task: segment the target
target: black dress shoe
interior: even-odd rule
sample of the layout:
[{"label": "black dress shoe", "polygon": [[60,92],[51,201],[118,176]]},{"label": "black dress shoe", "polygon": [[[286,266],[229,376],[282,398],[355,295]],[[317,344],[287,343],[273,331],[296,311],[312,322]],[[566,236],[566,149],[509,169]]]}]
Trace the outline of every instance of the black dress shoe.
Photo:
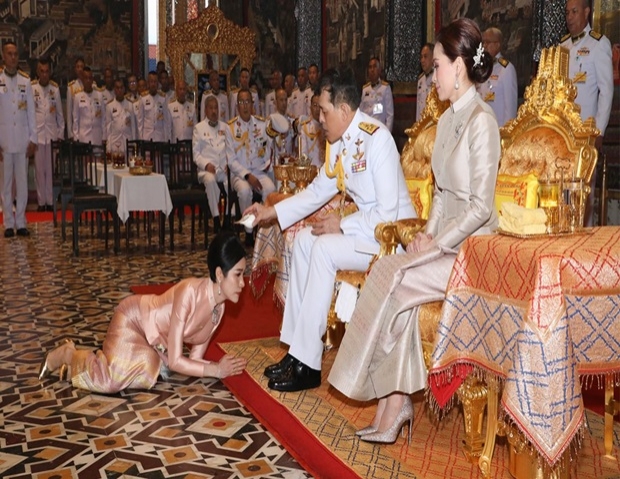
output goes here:
[{"label": "black dress shoe", "polygon": [[269,380],[268,385],[269,388],[277,391],[292,392],[315,388],[320,386],[321,382],[321,371],[313,369],[298,361],[293,367],[291,367],[285,375],[279,378]]},{"label": "black dress shoe", "polygon": [[295,365],[299,362],[296,358],[287,353],[281,361],[277,363],[271,365],[265,368],[264,375],[270,379],[275,379],[279,378],[289,371],[289,369]]},{"label": "black dress shoe", "polygon": [[46,206],[44,205],[39,205],[37,208],[37,212],[42,212],[46,211]]},{"label": "black dress shoe", "polygon": [[7,238],[9,238],[14,237],[15,233],[13,229],[11,228],[7,228],[9,229],[5,229],[4,233],[4,237]]},{"label": "black dress shoe", "polygon": [[16,230],[16,232],[17,236],[26,237],[28,237],[30,234],[27,228],[20,228]]},{"label": "black dress shoe", "polygon": [[51,212],[53,212],[53,205],[46,205],[46,211]]}]

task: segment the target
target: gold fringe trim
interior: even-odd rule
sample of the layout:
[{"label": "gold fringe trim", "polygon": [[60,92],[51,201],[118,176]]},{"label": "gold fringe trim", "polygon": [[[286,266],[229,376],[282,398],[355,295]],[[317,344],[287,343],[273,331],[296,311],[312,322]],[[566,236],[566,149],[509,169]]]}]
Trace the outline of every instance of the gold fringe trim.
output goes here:
[{"label": "gold fringe trim", "polygon": [[261,263],[252,269],[250,276],[250,284],[253,294],[256,299],[260,298],[263,294],[269,282],[271,276],[277,272],[277,259],[271,259]]}]

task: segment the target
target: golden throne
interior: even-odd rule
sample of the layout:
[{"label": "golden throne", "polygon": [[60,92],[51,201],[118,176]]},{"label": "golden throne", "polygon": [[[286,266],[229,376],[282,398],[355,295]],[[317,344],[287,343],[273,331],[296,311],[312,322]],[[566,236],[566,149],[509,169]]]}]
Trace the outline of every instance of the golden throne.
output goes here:
[{"label": "golden throne", "polygon": [[[555,179],[560,169],[569,177],[583,178],[585,184],[589,184],[598,157],[594,142],[599,133],[592,118],[582,122],[579,112],[579,106],[575,104],[576,88],[568,76],[568,51],[558,46],[543,50],[537,76],[525,90],[525,103],[519,108],[517,117],[500,129],[502,153],[499,168],[497,196],[500,182],[505,181],[516,189],[522,188],[524,182],[536,181],[535,188],[527,188],[536,195],[538,180]],[[486,384],[471,374],[460,387],[457,394],[463,405],[466,437],[463,452],[473,462],[478,462],[484,475],[488,477],[496,434],[507,435],[512,448],[510,456],[511,473],[517,477],[558,477],[559,470],[541,475],[541,464],[534,455],[530,455],[521,432],[498,421],[498,399],[500,386],[496,381]],[[442,302],[435,302],[421,306],[419,314],[420,330],[426,364],[430,367],[435,337],[439,324]],[[411,226],[402,221],[377,226],[377,237],[381,241],[388,239],[388,243],[382,245],[382,250],[394,252],[398,244],[405,246],[419,229],[419,225]],[[486,439],[482,430],[485,408],[488,414]]]}]

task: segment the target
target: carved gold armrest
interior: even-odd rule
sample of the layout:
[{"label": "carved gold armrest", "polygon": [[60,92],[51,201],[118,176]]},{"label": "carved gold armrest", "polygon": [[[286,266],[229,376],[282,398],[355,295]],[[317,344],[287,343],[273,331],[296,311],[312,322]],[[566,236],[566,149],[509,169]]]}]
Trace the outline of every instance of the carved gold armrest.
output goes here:
[{"label": "carved gold armrest", "polygon": [[379,258],[388,255],[395,254],[399,244],[405,248],[415,235],[425,227],[426,219],[411,219],[405,219],[394,222],[382,223],[378,224],[375,229],[375,237],[380,244],[380,251],[377,257]]}]

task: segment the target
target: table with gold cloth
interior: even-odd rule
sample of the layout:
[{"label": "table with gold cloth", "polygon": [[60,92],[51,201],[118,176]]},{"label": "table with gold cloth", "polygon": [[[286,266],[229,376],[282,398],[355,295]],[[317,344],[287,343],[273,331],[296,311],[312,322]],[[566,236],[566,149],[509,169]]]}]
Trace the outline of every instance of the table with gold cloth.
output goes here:
[{"label": "table with gold cloth", "polygon": [[498,234],[470,237],[460,249],[449,282],[433,353],[429,381],[431,397],[441,408],[449,404],[456,385],[472,372],[483,377],[499,379],[502,385],[500,400],[506,419],[518,427],[547,463],[553,466],[579,433],[585,422],[580,380],[588,376],[620,375],[620,227],[603,227],[589,230],[587,234],[523,239]]},{"label": "table with gold cloth", "polygon": [[[340,206],[340,195],[338,194],[317,212],[292,225],[283,232],[277,222],[266,226],[261,226],[257,231],[252,260],[250,280],[250,284],[253,292],[256,297],[260,296],[263,292],[271,275],[275,273],[274,294],[274,300],[280,307],[285,304],[287,288],[290,274],[292,247],[296,235],[300,230],[316,221],[324,215],[337,211]],[[271,193],[265,202],[265,206],[273,206],[289,196],[289,194]],[[351,201],[346,201],[347,210],[353,205]]]}]

